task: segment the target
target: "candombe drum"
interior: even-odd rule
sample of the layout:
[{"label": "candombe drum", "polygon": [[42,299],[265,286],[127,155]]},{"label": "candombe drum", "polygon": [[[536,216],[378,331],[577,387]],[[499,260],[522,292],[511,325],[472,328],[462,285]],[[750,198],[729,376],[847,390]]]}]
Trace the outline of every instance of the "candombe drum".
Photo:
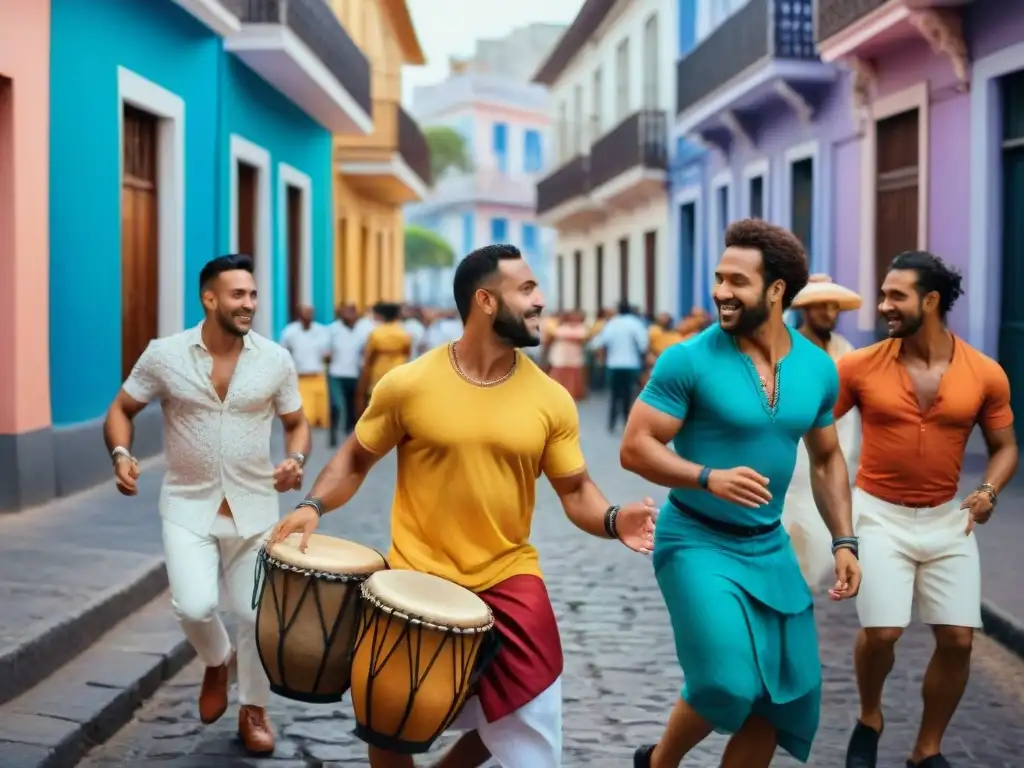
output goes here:
[{"label": "candombe drum", "polygon": [[377,551],[346,540],[319,534],[311,534],[305,553],[299,550],[301,534],[294,534],[269,548],[265,545],[258,555],[253,604],[257,608],[256,635],[258,653],[274,693],[290,699],[313,703],[339,702],[350,685],[350,659],[357,631],[360,585],[372,574],[388,567],[385,558]]},{"label": "candombe drum", "polygon": [[478,663],[490,658],[495,648],[494,621],[490,608],[474,593],[439,577],[414,571],[392,570],[375,573],[361,585],[359,633],[353,655],[351,696],[356,722],[355,735],[369,744],[406,755],[426,752],[457,716],[482,668]]}]

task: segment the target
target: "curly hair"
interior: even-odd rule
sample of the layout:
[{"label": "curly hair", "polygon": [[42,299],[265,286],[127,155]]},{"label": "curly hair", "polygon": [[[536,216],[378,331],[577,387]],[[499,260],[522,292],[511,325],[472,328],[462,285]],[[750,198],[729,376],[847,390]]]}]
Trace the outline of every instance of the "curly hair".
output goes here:
[{"label": "curly hair", "polygon": [[932,292],[939,293],[939,315],[944,319],[957,300],[963,293],[961,272],[954,267],[949,266],[939,257],[927,251],[907,251],[896,255],[888,270],[912,270],[917,273],[916,288],[921,298]]},{"label": "curly hair", "polygon": [[809,270],[804,248],[799,239],[789,230],[756,218],[748,218],[735,221],[729,225],[725,235],[725,246],[759,250],[762,255],[762,267],[765,289],[777,280],[783,280],[785,287],[782,302],[783,309],[788,309],[794,298],[808,284]]}]

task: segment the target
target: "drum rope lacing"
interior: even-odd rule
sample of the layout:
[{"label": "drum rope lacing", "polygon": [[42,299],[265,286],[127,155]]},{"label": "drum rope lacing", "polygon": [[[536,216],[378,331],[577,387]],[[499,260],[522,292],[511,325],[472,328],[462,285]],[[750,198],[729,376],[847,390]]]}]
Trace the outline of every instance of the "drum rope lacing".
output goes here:
[{"label": "drum rope lacing", "polygon": [[396,608],[383,602],[370,592],[365,582],[360,589],[362,598],[379,610],[414,625],[420,625],[426,628],[443,632],[450,632],[456,634],[477,634],[489,632],[494,627],[494,617],[489,607],[487,607],[487,624],[475,627],[454,627],[440,624],[424,618]]}]

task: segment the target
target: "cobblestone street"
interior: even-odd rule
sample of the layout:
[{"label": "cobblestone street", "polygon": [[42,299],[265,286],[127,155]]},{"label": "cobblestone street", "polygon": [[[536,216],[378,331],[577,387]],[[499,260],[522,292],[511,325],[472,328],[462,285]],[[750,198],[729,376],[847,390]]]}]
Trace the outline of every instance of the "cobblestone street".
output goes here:
[{"label": "cobblestone street", "polygon": [[[559,619],[565,651],[565,766],[575,768],[628,767],[633,747],[657,739],[681,683],[666,615],[649,560],[609,542],[587,537],[566,520],[548,484],[542,480],[533,530]],[[353,723],[348,699],[338,705],[306,705],[275,698],[271,713],[280,740],[273,760],[246,759],[234,739],[234,709],[212,728],[199,724],[195,706],[202,669],[194,662],[147,704],[130,725],[80,763],[91,768],[150,765],[183,768],[242,766],[365,765],[365,746],[351,735]],[[955,768],[1007,768],[1020,765],[1024,747],[1024,663],[986,637],[976,642],[972,680],[944,747]],[[851,653],[856,621],[854,605],[820,603],[819,614],[825,687],[822,723],[810,764],[819,768],[839,768],[856,709]],[[897,665],[886,689],[886,726],[880,766],[902,766],[911,748],[920,712],[919,688],[931,644],[927,631],[917,626],[900,642]],[[394,458],[382,462],[350,507],[326,518],[322,531],[379,547],[386,547]],[[609,498],[630,501],[650,492],[646,484],[618,468],[617,437],[605,433],[602,400],[582,405],[584,445],[592,472]],[[725,740],[716,735],[691,756],[685,766],[716,766]],[[780,755],[774,765],[791,767],[797,763]],[[325,460],[325,448],[316,457],[318,466]]]}]

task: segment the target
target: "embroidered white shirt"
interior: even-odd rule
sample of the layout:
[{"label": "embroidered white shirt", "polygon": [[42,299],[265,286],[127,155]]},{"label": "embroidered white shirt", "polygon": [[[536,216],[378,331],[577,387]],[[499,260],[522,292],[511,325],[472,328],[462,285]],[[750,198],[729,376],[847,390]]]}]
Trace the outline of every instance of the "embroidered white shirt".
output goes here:
[{"label": "embroidered white shirt", "polygon": [[275,415],[292,413],[302,408],[295,365],[286,349],[252,332],[243,337],[244,344],[224,402],[216,394],[211,377],[213,360],[202,339],[200,326],[150,342],[122,387],[131,398],[144,403],[160,400],[163,409],[166,473],[159,503],[161,514],[170,521],[202,536],[208,535],[223,499],[229,503],[240,537],[247,538],[263,533],[279,519],[279,501],[273,486],[273,465],[270,454],[270,435]]}]

